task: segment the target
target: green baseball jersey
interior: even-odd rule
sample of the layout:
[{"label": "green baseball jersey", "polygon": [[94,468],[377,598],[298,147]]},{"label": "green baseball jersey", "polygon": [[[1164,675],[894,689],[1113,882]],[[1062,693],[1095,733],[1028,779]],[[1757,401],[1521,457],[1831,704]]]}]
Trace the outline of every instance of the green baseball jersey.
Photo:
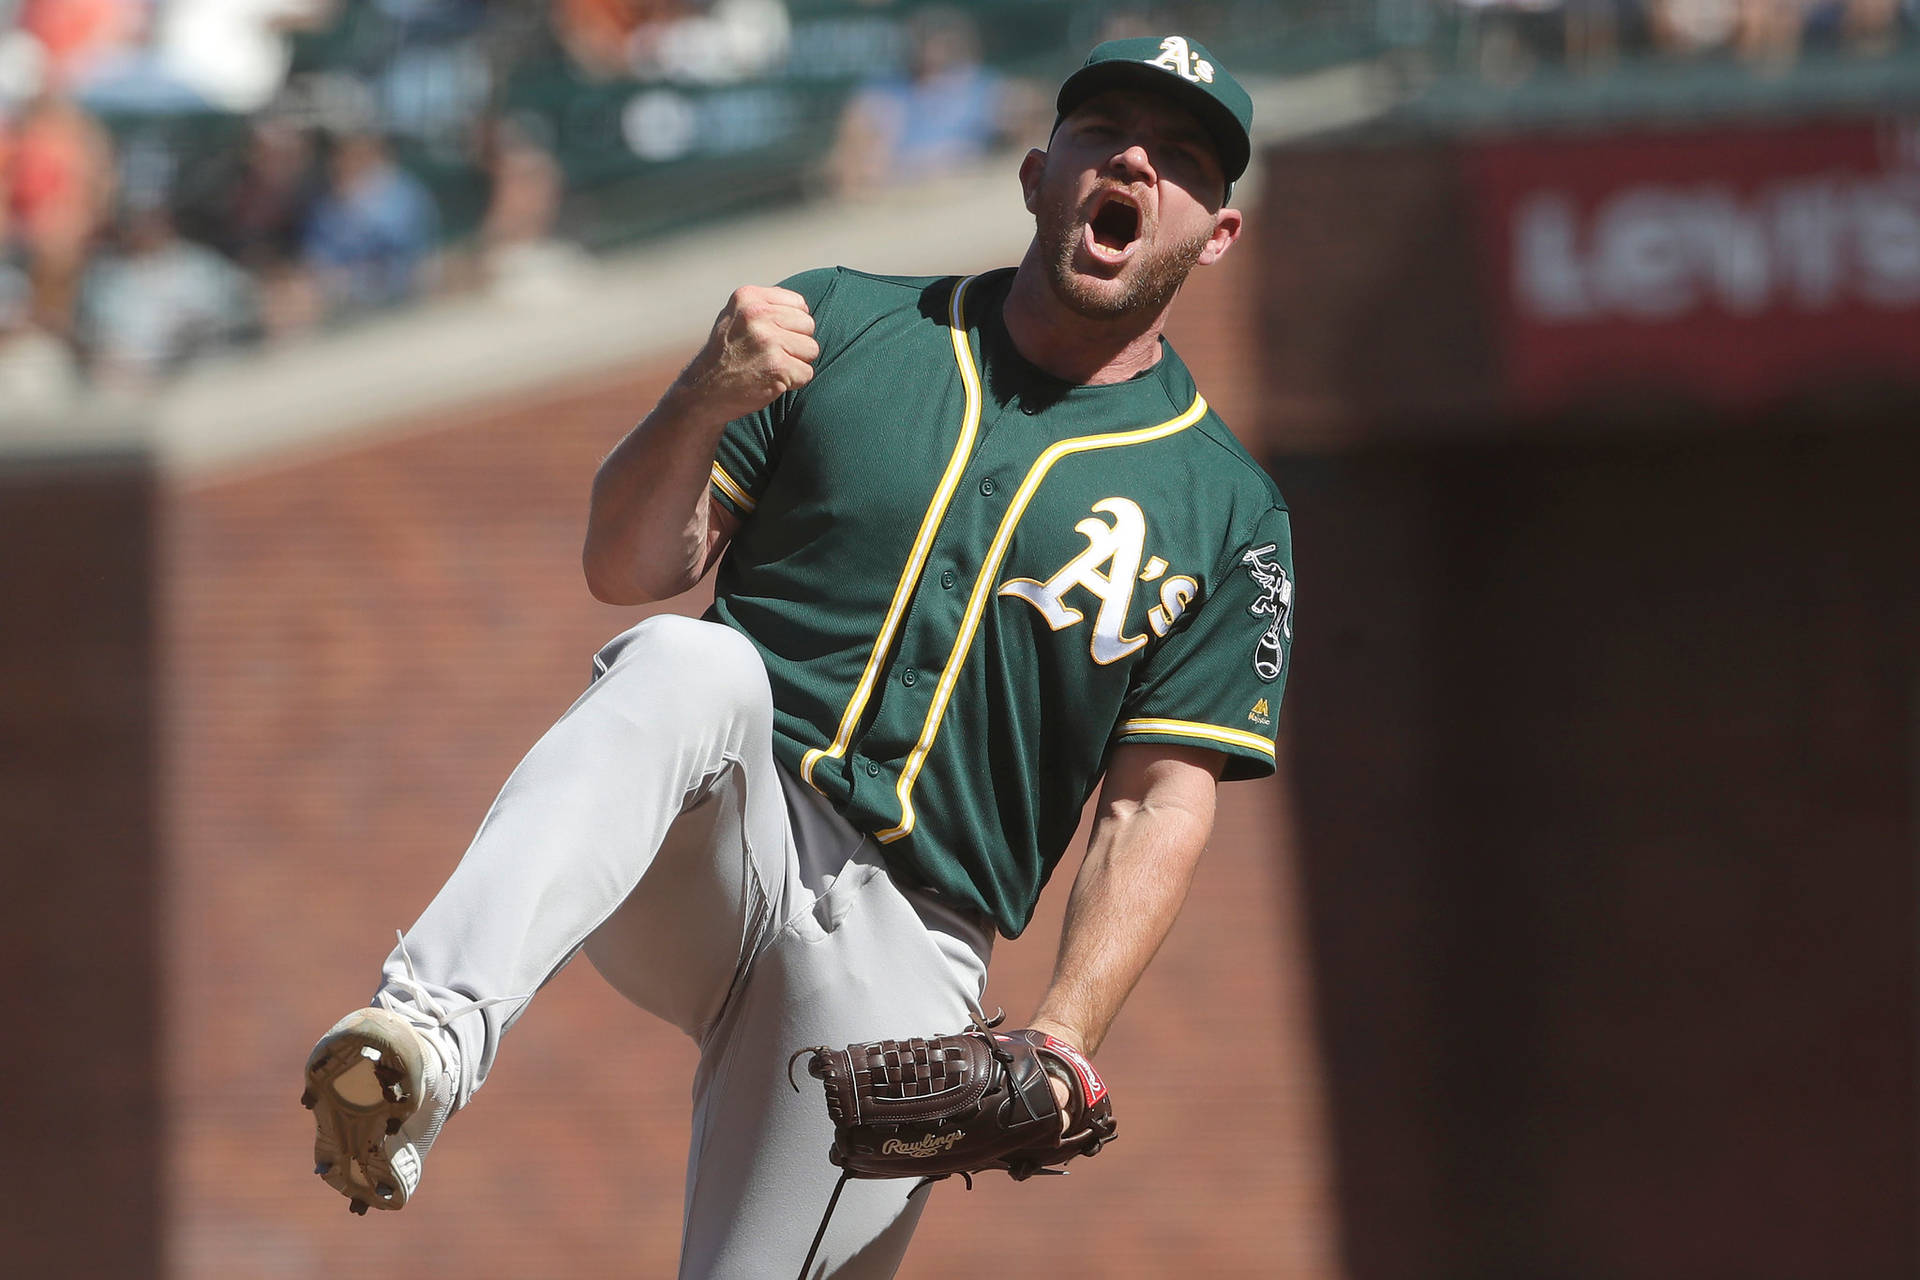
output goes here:
[{"label": "green baseball jersey", "polygon": [[1276,487],[1214,415],[1169,344],[1154,367],[1118,385],[1082,386],[1055,379],[1018,355],[1001,321],[1011,270],[964,279],[878,277],[841,268],[805,273],[783,283],[808,299],[821,349],[812,382],[726,427],[712,469],[713,495],[743,521],[719,566],[713,617],[741,631],[761,650],[773,687],[776,756],[885,847],[891,867],[911,881],[987,912],[1009,938],[1022,931],[1117,743],[1195,745],[1226,753],[1225,777],[1263,777],[1274,770],[1274,730],[1290,645],[1293,588],[1288,513]]}]

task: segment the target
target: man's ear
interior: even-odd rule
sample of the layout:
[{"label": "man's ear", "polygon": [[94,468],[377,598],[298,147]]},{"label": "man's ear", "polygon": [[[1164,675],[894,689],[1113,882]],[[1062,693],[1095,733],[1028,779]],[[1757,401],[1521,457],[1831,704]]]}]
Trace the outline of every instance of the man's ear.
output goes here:
[{"label": "man's ear", "polygon": [[1239,210],[1232,208],[1222,208],[1215,216],[1215,225],[1197,261],[1198,265],[1210,265],[1220,259],[1237,240],[1243,227],[1243,217]]},{"label": "man's ear", "polygon": [[1021,161],[1019,173],[1025,207],[1031,213],[1036,213],[1039,193],[1047,158],[1047,152],[1036,148],[1028,151]]}]

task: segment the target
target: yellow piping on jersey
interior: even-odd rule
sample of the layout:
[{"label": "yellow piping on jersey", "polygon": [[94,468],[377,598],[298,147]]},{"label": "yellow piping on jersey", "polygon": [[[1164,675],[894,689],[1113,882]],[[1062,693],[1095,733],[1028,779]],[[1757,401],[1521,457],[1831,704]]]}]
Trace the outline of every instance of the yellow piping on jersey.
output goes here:
[{"label": "yellow piping on jersey", "polygon": [[711,483],[743,511],[750,514],[755,510],[757,503],[733,477],[716,461],[711,467]]},{"label": "yellow piping on jersey", "polygon": [[1116,737],[1133,733],[1192,738],[1251,749],[1271,759],[1276,755],[1273,743],[1260,735],[1227,727],[1173,719],[1137,718],[1122,722],[1116,729]]},{"label": "yellow piping on jersey", "polygon": [[811,774],[820,759],[839,759],[845,754],[922,571],[953,494],[971,456],[981,416],[982,395],[964,322],[963,297],[977,276],[964,279],[956,285],[950,299],[950,336],[965,394],[965,410],[960,433],[949,462],[921,524],[865,668],[829,747],[807,751],[801,761],[801,778],[820,791]]},{"label": "yellow piping on jersey", "polygon": [[1071,454],[1144,443],[1173,435],[1197,422],[1209,409],[1204,397],[1197,394],[1187,411],[1158,425],[1129,431],[1071,438],[1057,442],[1039,455],[1008,506],[976,580],[961,627],[938,684],[921,734],[902,771],[896,790],[902,808],[898,825],[875,834],[878,841],[891,843],[912,832],[916,820],[911,801],[912,789],[936,736],[945,710],[986,607],[995,592],[994,585],[1016,527],[1048,471],[1058,460]]}]

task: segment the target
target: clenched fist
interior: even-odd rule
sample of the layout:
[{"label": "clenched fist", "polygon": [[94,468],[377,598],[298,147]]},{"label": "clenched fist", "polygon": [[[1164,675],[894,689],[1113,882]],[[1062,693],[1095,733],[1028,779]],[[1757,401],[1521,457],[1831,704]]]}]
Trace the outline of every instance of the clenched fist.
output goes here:
[{"label": "clenched fist", "polygon": [[699,403],[709,420],[727,421],[763,408],[785,392],[808,384],[820,348],[812,335],[816,326],[802,295],[780,287],[744,286],[736,290],[716,319],[707,343],[678,378],[682,392]]}]

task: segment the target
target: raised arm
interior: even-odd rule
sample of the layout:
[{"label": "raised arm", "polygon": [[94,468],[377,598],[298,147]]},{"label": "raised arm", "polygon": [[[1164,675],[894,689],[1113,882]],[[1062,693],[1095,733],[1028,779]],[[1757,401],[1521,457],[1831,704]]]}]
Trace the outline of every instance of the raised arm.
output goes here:
[{"label": "raised arm", "polygon": [[1030,1025],[1092,1054],[1104,1039],[1116,1015],[1168,933],[1184,901],[1195,868],[1212,830],[1216,784],[1225,758],[1210,750],[1151,744],[1129,744],[1116,748],[1106,774],[1088,850],[1069,897],[1053,978]]},{"label": "raised arm", "polygon": [[670,598],[697,583],[737,528],[738,521],[709,495],[708,480],[720,434],[729,421],[767,406],[781,395],[810,381],[819,350],[808,305],[801,295],[785,288],[749,286],[736,290],[717,318],[706,344],[675,380],[652,411],[622,439],[602,463],[593,482],[582,566],[591,593],[609,604],[641,604]]}]

